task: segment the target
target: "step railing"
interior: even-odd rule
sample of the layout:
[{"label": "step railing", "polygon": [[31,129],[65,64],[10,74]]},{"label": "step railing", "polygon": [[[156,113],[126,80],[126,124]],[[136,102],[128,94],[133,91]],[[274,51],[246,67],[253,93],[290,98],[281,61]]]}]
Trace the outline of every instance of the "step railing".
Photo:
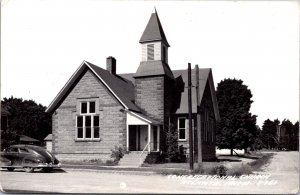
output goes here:
[{"label": "step railing", "polygon": [[144,163],[140,161],[144,160],[142,159],[142,155],[143,155],[146,149],[147,147],[148,149],[148,147],[150,143],[151,142],[148,142],[141,153],[139,159],[140,163]]}]

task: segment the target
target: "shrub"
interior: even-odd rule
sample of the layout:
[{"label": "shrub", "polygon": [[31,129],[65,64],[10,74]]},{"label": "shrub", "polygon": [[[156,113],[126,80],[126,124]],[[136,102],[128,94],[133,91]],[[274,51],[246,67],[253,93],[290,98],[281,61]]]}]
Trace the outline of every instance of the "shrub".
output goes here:
[{"label": "shrub", "polygon": [[102,160],[100,159],[88,159],[90,160],[86,160],[86,162],[96,164],[103,164]]},{"label": "shrub", "polygon": [[124,156],[124,155],[126,152],[126,150],[121,146],[115,146],[115,148],[110,151],[112,151],[111,158],[115,159],[113,160],[117,162]]},{"label": "shrub", "polygon": [[228,168],[227,175],[231,176],[235,176],[248,175],[252,173],[252,170],[250,166],[246,164],[247,165],[241,164],[243,165],[236,165],[229,169]]},{"label": "shrub", "polygon": [[114,166],[118,164],[118,161],[114,160],[107,160],[105,163],[105,165],[110,166]]},{"label": "shrub", "polygon": [[166,134],[166,144],[167,148],[166,153],[167,161],[170,162],[177,162],[178,160],[179,153],[178,148],[178,143],[177,139],[178,139],[175,126],[171,123],[170,124],[168,130]]},{"label": "shrub", "polygon": [[225,176],[226,176],[227,172],[228,169],[223,165],[221,165],[219,166],[213,167],[211,171],[210,170],[210,174],[214,175]]}]

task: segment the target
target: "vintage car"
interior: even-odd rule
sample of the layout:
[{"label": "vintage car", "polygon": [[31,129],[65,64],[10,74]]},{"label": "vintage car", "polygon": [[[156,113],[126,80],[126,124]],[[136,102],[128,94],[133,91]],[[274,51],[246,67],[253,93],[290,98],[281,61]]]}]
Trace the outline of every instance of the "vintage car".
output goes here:
[{"label": "vintage car", "polygon": [[22,168],[27,172],[33,172],[35,168],[36,169],[41,169],[46,172],[49,172],[53,170],[53,168],[57,168],[61,167],[59,162],[52,153],[41,147],[32,145],[13,145],[1,152],[0,160],[1,162],[1,168],[6,168],[9,170],[7,171],[12,171],[16,168]]}]

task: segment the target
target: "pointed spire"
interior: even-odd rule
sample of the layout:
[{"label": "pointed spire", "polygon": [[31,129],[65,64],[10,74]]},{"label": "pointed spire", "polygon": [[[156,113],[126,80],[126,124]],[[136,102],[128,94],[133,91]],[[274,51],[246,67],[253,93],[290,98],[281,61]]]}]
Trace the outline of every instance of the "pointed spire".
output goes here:
[{"label": "pointed spire", "polygon": [[168,47],[171,45],[169,45],[165,35],[161,24],[155,7],[154,8],[155,13],[152,13],[148,23],[139,42],[142,43],[154,41],[160,41],[164,42]]}]

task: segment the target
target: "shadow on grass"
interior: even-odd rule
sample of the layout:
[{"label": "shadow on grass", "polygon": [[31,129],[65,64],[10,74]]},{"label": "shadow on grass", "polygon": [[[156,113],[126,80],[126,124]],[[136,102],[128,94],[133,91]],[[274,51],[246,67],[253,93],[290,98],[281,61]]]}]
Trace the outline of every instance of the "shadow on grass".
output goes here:
[{"label": "shadow on grass", "polygon": [[252,162],[248,163],[251,167],[253,171],[261,171],[264,164],[265,165],[266,165],[270,163],[270,159],[273,157],[274,153],[268,153],[264,154],[261,158],[259,158],[256,160]]}]

